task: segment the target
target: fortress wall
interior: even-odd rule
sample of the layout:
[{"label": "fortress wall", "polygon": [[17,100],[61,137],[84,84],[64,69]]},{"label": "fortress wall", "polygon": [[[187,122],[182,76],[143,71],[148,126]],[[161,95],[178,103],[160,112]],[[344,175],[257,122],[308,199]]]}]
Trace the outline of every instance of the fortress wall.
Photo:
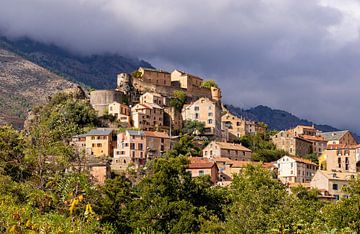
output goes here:
[{"label": "fortress wall", "polygon": [[98,113],[99,116],[102,116],[110,103],[115,102],[122,102],[124,96],[122,92],[117,91],[113,90],[98,90],[90,92],[90,102],[91,104]]}]

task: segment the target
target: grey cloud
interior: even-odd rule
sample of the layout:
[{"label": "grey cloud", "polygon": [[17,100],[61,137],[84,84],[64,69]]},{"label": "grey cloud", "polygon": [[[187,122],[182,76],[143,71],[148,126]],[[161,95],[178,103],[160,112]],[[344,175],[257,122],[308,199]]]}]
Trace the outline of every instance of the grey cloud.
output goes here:
[{"label": "grey cloud", "polygon": [[178,67],[205,77],[216,79],[223,89],[224,100],[228,103],[246,107],[262,104],[290,111],[302,117],[340,127],[352,128],[360,133],[360,123],[357,117],[360,113],[356,103],[360,96],[357,88],[360,84],[358,62],[360,58],[359,40],[340,43],[328,28],[340,26],[344,19],[344,13],[336,8],[322,5],[316,0],[301,1],[295,0],[223,0],[219,1],[205,0],[192,1],[136,0],[3,0],[0,9],[0,28],[8,35],[16,37],[25,35],[44,42],[51,42],[85,54],[108,52],[126,54],[146,58],[156,66],[168,69]]}]

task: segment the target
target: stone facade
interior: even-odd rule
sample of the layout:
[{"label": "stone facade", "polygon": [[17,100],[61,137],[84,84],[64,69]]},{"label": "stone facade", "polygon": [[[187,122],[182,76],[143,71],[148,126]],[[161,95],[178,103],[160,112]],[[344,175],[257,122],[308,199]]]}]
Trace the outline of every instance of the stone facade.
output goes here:
[{"label": "stone facade", "polygon": [[272,141],[276,146],[277,149],[287,151],[289,154],[299,156],[304,156],[304,155],[312,153],[312,146],[313,148],[312,142],[310,142],[306,140],[299,137],[296,137],[287,131],[281,131],[273,136],[272,137]]},{"label": "stone facade", "polygon": [[110,104],[114,102],[122,103],[122,102],[124,98],[124,94],[121,92],[113,90],[98,90],[90,92],[90,103],[96,111],[99,116],[101,116],[105,114],[108,109],[109,104]]},{"label": "stone facade", "polygon": [[210,158],[215,158],[219,157],[228,158],[232,160],[241,161],[251,161],[251,154],[252,154],[251,150],[245,147],[240,144],[221,142],[211,141],[203,150],[203,157]]}]

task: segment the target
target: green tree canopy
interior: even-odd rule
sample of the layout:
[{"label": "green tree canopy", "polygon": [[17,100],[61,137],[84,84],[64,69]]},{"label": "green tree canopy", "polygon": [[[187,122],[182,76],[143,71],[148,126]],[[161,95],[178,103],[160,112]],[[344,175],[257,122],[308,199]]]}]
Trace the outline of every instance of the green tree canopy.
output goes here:
[{"label": "green tree canopy", "polygon": [[201,85],[201,87],[207,88],[211,89],[209,88],[214,87],[218,88],[218,87],[217,83],[213,80],[205,80],[207,81],[203,81]]}]

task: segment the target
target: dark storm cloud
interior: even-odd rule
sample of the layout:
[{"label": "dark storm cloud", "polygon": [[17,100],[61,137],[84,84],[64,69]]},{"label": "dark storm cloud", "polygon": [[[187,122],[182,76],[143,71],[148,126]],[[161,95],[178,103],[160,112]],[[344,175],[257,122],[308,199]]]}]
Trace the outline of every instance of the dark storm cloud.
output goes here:
[{"label": "dark storm cloud", "polygon": [[345,8],[354,9],[355,0],[342,0],[342,8],[335,5],[332,0],[315,1],[281,0],[184,0],[180,1],[152,0],[143,1],[137,0],[2,0],[0,11],[0,29],[8,35],[15,37],[25,35],[44,42],[51,42],[85,54],[108,52],[126,54],[146,58],[156,66],[171,69],[178,67],[205,77],[216,79],[223,89],[223,95],[226,102],[245,107],[263,104],[287,110],[306,118],[316,121],[354,129],[360,132],[360,122],[357,117],[360,113],[357,103],[360,98],[360,94],[357,88],[360,84],[359,69],[360,50],[358,36],[357,15],[348,14]]}]

